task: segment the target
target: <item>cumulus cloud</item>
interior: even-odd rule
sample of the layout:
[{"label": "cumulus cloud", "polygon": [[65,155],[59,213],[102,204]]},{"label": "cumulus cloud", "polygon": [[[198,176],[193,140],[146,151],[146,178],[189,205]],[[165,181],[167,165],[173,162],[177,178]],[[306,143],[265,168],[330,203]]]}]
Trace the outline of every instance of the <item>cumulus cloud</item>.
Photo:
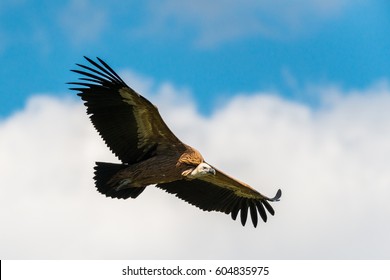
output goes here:
[{"label": "cumulus cloud", "polygon": [[136,200],[117,200],[106,198],[94,190],[92,177],[94,161],[116,161],[92,127],[79,100],[38,95],[31,98],[24,109],[0,122],[0,179],[0,222],[2,226],[0,241],[0,259],[52,258],[101,259],[304,259],[351,258],[356,259],[389,258],[390,208],[387,199],[390,195],[390,178],[387,173],[390,162],[390,133],[389,128],[390,90],[388,84],[378,84],[361,91],[346,91],[336,87],[323,87],[315,89],[325,95],[323,104],[315,110],[304,105],[283,99],[265,92],[248,95],[238,95],[207,118],[199,114],[187,91],[168,83],[156,85],[152,79],[133,80],[136,75],[129,75],[132,83],[145,90],[144,94],[156,104],[168,124],[183,141],[198,148],[209,162],[232,175],[249,183],[266,195],[272,195],[280,186],[283,191],[282,201],[274,204],[276,215],[257,228],[245,227],[221,213],[206,213],[158,189],[150,187]]},{"label": "cumulus cloud", "polygon": [[145,23],[137,29],[138,33],[158,35],[161,31],[165,34],[187,34],[189,28],[194,31],[196,45],[203,47],[208,47],[240,38],[259,35],[274,38],[290,38],[305,32],[317,25],[325,21],[339,16],[353,4],[357,5],[361,2],[347,0],[341,1],[334,0],[330,1],[324,1],[320,0],[312,1],[305,0],[292,2],[284,0],[271,1],[253,0],[236,1],[230,0],[204,1],[189,1],[165,0],[163,1],[152,1],[148,3],[150,14]]}]

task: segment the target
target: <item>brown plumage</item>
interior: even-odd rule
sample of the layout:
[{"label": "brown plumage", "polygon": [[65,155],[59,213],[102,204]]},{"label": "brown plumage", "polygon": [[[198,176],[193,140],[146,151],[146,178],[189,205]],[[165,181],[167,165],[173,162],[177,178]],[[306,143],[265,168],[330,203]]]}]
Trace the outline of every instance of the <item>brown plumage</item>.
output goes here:
[{"label": "brown plumage", "polygon": [[218,211],[230,214],[234,220],[240,211],[241,223],[245,225],[248,213],[248,208],[254,226],[257,227],[258,213],[263,221],[267,221],[267,211],[274,216],[274,211],[268,201],[279,201],[282,192],[278,190],[274,198],[269,198],[261,194],[247,184],[234,179],[206,163],[198,151],[182,142],[175,136],[164,122],[155,106],[128,86],[105,62],[98,58],[98,63],[86,57],[91,66],[77,64],[81,69],[72,71],[81,75],[78,82],[69,83],[77,86],[70,89],[76,90],[87,108],[87,112],[93,124],[107,145],[122,163],[120,164],[97,162],[95,168],[95,184],[99,192],[113,198],[135,198],[142,193],[146,186],[154,184],[158,187],[206,211]]}]

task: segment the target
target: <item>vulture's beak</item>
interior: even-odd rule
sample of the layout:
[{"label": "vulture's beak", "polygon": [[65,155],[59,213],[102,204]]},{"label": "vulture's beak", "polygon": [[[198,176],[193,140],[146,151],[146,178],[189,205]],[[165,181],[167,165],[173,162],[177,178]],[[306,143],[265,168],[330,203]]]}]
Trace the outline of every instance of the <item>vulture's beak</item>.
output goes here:
[{"label": "vulture's beak", "polygon": [[209,174],[216,175],[216,172],[214,168],[210,168],[208,171]]}]

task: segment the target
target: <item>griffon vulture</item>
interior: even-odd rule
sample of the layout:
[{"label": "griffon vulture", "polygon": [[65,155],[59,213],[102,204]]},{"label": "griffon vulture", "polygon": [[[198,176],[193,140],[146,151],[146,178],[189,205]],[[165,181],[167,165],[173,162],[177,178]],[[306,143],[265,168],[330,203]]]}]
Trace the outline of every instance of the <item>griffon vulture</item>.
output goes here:
[{"label": "griffon vulture", "polygon": [[96,162],[94,177],[97,190],[108,197],[125,199],[138,197],[148,185],[153,185],[164,190],[205,211],[217,211],[230,214],[234,221],[240,211],[241,225],[245,225],[249,211],[254,227],[258,224],[258,213],[263,221],[267,221],[266,209],[272,216],[275,212],[268,201],[278,201],[282,195],[279,189],[273,199],[263,195],[248,185],[233,178],[205,162],[201,154],[195,149],[181,142],[171,131],[165,123],[154,105],[127,85],[108,64],[98,58],[96,62],[86,57],[90,65],[75,64],[81,69],[72,71],[81,75],[78,82],[69,83],[77,86],[69,89],[77,91],[87,108],[87,112],[93,124],[109,148],[121,160],[120,164],[101,162]]}]

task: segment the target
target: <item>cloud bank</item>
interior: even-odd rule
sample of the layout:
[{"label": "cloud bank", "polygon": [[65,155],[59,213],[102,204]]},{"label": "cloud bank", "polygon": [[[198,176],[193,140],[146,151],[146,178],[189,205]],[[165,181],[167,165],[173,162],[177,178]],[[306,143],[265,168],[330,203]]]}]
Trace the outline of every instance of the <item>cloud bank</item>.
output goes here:
[{"label": "cloud bank", "polygon": [[0,122],[0,206],[0,222],[2,226],[0,241],[0,259],[266,259],[386,259],[390,258],[389,232],[390,207],[387,200],[390,195],[390,177],[388,173],[390,162],[390,132],[389,128],[390,88],[385,82],[360,91],[346,91],[336,87],[323,87],[315,89],[324,95],[322,104],[315,110],[304,105],[286,100],[265,92],[238,95],[208,117],[199,114],[187,91],[182,90],[169,83],[155,85],[151,79],[140,79],[130,81],[156,104],[168,124],[181,140],[198,148],[210,163],[253,186],[266,195],[273,195],[277,188],[283,188],[282,200],[274,205],[276,215],[254,230],[249,223],[245,228],[225,214],[204,212],[152,186],[135,200],[117,200],[106,198],[95,191],[92,178],[94,161],[116,161],[92,127],[79,100],[74,98],[58,98],[45,95],[34,95],[23,110]]}]

